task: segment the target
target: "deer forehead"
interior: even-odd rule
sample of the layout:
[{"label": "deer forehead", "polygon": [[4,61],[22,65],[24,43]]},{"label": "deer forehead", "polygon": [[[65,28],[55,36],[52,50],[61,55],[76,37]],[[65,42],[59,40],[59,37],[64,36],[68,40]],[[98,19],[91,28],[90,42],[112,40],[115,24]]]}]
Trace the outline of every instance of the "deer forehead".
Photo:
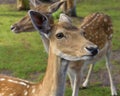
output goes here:
[{"label": "deer forehead", "polygon": [[67,34],[70,33],[68,34],[74,33],[78,34],[80,32],[79,29],[71,24],[63,22],[61,23],[62,22],[59,23],[54,25],[53,29],[52,27],[52,31],[54,34],[61,33],[59,32],[66,34]]}]

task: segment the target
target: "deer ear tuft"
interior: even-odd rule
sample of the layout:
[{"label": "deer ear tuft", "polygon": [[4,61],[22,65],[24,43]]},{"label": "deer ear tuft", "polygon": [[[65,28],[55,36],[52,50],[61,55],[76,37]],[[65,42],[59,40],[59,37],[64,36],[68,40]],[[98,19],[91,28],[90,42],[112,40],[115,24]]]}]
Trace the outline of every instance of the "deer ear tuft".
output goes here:
[{"label": "deer ear tuft", "polygon": [[51,12],[51,14],[57,11],[61,6],[61,5],[65,3],[65,1],[59,1],[55,3],[54,3],[50,6],[49,6],[48,10],[50,14]]}]

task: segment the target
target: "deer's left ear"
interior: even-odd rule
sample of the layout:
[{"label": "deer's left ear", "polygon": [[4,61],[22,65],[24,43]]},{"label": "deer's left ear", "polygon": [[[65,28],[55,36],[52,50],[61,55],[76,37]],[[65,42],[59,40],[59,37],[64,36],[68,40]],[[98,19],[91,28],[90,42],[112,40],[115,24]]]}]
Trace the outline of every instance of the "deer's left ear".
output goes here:
[{"label": "deer's left ear", "polygon": [[32,23],[36,30],[37,30],[42,34],[48,34],[50,29],[50,25],[48,19],[44,14],[34,11],[31,10],[28,12],[32,21]]},{"label": "deer's left ear", "polygon": [[59,1],[55,3],[54,3],[50,6],[49,6],[48,10],[50,14],[51,12],[51,14],[57,11],[61,6],[61,5],[65,3],[67,1],[63,0],[65,1]]}]

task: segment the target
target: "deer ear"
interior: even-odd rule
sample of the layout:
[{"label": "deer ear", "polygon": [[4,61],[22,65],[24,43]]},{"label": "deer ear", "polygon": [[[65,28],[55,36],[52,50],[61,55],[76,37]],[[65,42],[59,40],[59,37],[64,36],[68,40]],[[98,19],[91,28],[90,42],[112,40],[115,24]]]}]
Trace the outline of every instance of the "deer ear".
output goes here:
[{"label": "deer ear", "polygon": [[59,18],[59,22],[61,22],[72,23],[71,18],[66,15],[62,13],[61,13]]},{"label": "deer ear", "polygon": [[59,1],[55,3],[53,3],[50,7],[49,5],[48,11],[51,13],[53,13],[59,9],[61,5],[65,3],[67,1],[63,0],[65,1]]},{"label": "deer ear", "polygon": [[30,2],[30,6],[33,8],[35,8],[39,5],[43,3],[39,0],[29,0]]},{"label": "deer ear", "polygon": [[42,34],[48,34],[48,33],[50,29],[50,27],[48,19],[44,14],[39,13],[35,11],[30,10],[28,13],[29,13],[32,23],[36,30],[37,30]]}]

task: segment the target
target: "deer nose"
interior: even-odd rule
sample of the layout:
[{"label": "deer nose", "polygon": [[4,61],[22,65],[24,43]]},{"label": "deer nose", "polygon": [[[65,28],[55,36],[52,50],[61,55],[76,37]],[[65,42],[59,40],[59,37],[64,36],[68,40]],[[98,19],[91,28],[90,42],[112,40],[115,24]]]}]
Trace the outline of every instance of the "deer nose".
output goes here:
[{"label": "deer nose", "polygon": [[11,26],[11,30],[15,29],[15,27],[13,26]]},{"label": "deer nose", "polygon": [[95,56],[98,52],[98,47],[86,47],[86,49],[90,52],[92,56]]}]

